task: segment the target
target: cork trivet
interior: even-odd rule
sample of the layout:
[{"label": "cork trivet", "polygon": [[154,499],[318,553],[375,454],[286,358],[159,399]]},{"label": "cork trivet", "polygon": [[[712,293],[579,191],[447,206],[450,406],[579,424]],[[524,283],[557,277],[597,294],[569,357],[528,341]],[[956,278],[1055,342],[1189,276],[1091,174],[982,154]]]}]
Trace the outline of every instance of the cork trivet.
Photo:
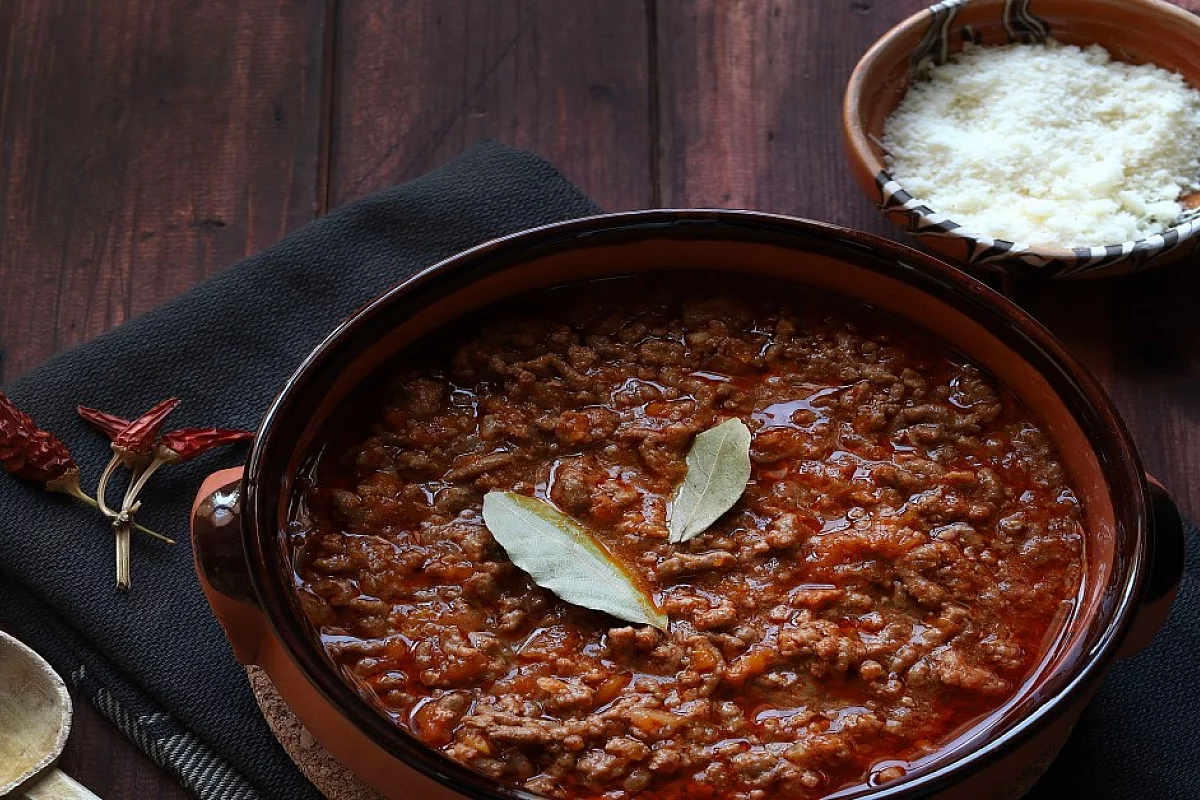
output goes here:
[{"label": "cork trivet", "polygon": [[247,666],[246,670],[251,688],[268,724],[290,757],[309,781],[330,800],[383,800],[382,796],[358,779],[320,745],[306,729],[280,696],[266,674],[259,667]]}]

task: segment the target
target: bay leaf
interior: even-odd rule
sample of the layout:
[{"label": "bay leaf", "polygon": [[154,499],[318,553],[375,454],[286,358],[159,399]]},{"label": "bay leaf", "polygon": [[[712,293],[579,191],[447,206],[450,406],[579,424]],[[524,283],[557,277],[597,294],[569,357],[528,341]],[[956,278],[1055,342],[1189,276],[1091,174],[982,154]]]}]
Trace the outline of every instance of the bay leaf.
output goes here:
[{"label": "bay leaf", "polygon": [[579,524],[542,500],[511,492],[491,491],[484,496],[483,517],[489,530],[514,564],[529,575],[536,583],[569,603],[604,612],[628,622],[651,625],[661,630],[667,630],[668,617],[657,606],[652,598],[619,562]]},{"label": "bay leaf", "polygon": [[708,528],[740,499],[749,481],[751,473],[750,451],[751,432],[740,419],[731,418],[696,436],[686,457],[687,471],[685,478],[677,488],[671,504],[668,525],[670,543],[681,543],[690,540]]}]

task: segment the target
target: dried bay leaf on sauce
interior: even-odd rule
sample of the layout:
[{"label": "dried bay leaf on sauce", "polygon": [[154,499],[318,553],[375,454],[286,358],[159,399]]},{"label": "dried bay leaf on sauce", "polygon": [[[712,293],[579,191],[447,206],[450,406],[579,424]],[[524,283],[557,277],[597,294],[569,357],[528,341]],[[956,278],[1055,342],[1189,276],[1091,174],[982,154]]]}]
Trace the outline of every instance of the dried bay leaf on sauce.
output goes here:
[{"label": "dried bay leaf on sauce", "polygon": [[696,436],[686,457],[687,472],[683,481],[677,488],[671,504],[668,525],[670,543],[686,542],[703,532],[740,499],[749,481],[751,473],[750,451],[751,432],[740,419],[731,418]]},{"label": "dried bay leaf on sauce", "polygon": [[628,622],[651,625],[661,630],[667,630],[668,617],[656,605],[652,598],[623,566],[579,524],[542,500],[511,492],[491,491],[484,496],[483,518],[489,530],[514,564],[528,574],[536,583],[569,603],[604,612]]}]

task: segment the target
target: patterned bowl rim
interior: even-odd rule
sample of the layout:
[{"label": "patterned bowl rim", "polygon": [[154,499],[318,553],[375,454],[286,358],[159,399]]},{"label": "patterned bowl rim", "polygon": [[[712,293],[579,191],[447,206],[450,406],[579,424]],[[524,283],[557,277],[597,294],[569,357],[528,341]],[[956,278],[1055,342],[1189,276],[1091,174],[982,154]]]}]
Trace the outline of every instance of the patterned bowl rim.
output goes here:
[{"label": "patterned bowl rim", "polygon": [[[948,57],[951,27],[960,10],[976,0],[942,0],[907,17],[878,38],[858,61],[850,77],[844,99],[843,114],[850,157],[861,160],[874,176],[880,210],[887,215],[901,214],[910,218],[909,232],[920,237],[935,237],[961,240],[967,244],[967,263],[973,265],[1012,258],[1034,267],[1064,264],[1066,271],[1098,269],[1134,255],[1146,259],[1174,250],[1200,235],[1200,207],[1186,210],[1176,224],[1158,234],[1114,244],[1070,248],[1034,245],[1000,238],[973,231],[932,208],[903,188],[892,176],[870,145],[876,144],[863,127],[858,103],[865,74],[873,69],[895,40],[916,27],[926,29],[910,58],[909,75],[925,60],[941,63]],[[1013,42],[1041,42],[1050,36],[1050,24],[1030,12],[1031,0],[982,0],[999,4],[1003,22]],[[1200,16],[1162,0],[1124,0],[1126,5],[1169,15],[1183,26],[1193,28],[1200,43]]]}]

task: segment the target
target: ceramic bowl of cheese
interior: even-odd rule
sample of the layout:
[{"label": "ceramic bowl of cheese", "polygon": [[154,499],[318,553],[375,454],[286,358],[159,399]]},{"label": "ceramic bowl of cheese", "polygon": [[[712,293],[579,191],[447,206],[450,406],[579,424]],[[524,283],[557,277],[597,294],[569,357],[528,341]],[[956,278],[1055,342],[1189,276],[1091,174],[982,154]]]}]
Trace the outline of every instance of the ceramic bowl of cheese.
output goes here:
[{"label": "ceramic bowl of cheese", "polygon": [[[1179,76],[1185,92],[1200,88],[1200,15],[1159,0],[946,0],[908,18],[880,38],[860,60],[849,81],[843,106],[843,129],[848,159],[857,184],[888,218],[914,236],[920,244],[972,269],[1045,277],[1101,277],[1145,270],[1184,258],[1200,250],[1200,195],[1193,186],[1180,186],[1177,217],[1142,234],[1115,241],[1039,241],[984,229],[925,198],[926,192],[905,184],[888,147],[889,122],[915,85],[929,79],[930,71],[948,63],[960,63],[985,49],[1031,47],[1068,49],[1102,47],[1116,65],[1152,65]],[[1088,123],[1111,113],[1112,103],[1089,106],[1081,98],[1069,97],[1071,111],[1060,106],[1045,109],[1046,126],[1085,131]],[[1011,97],[1013,84],[1056,86],[1043,69],[1012,69],[1005,89]],[[932,173],[946,174],[957,152],[925,141]],[[1012,187],[996,179],[993,212],[1002,213],[1011,205]],[[990,134],[1002,138],[1026,132],[1027,124],[1013,118],[1008,126],[1001,121]],[[1080,208],[1060,207],[1060,215],[1083,214],[1091,198],[1086,183],[1080,188]],[[1140,92],[1137,115],[1154,114],[1157,98]],[[1158,134],[1134,146],[1170,148],[1173,137]],[[1039,169],[1040,160],[1035,152],[1028,169]],[[1116,109],[1128,119],[1130,103]],[[1125,189],[1117,180],[1114,195]],[[967,103],[980,103],[980,98],[966,98]],[[1133,84],[1123,88],[1132,96]]]}]

